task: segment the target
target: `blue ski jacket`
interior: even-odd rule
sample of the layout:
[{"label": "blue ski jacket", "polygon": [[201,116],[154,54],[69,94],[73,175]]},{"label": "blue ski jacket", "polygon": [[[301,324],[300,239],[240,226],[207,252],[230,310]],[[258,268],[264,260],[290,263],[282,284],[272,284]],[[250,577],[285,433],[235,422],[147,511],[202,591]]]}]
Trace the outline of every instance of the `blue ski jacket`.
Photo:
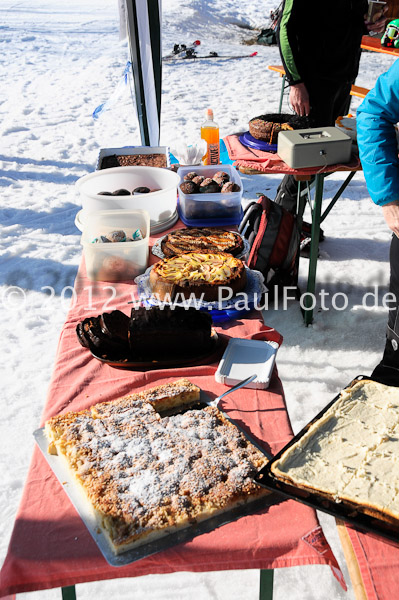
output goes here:
[{"label": "blue ski jacket", "polygon": [[372,200],[378,205],[382,206],[393,201],[399,201],[399,170],[398,147],[394,125],[399,122],[399,60],[397,60],[388,71],[379,77],[374,88],[369,92],[358,109],[356,114],[357,130],[357,137],[359,152],[367,187]]}]

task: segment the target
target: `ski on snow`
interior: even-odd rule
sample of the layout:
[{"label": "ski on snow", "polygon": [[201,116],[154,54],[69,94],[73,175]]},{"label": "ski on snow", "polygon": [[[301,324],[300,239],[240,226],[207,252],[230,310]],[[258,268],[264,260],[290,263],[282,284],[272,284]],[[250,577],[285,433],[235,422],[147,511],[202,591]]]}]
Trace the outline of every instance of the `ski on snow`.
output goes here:
[{"label": "ski on snow", "polygon": [[176,58],[182,58],[186,56],[186,55],[190,57],[194,54],[196,54],[196,48],[201,44],[200,40],[195,40],[193,43],[188,45],[184,44],[175,44],[173,51],[169,54],[162,58],[164,60],[168,60]]},{"label": "ski on snow", "polygon": [[215,52],[212,52],[207,55],[199,55],[194,52],[193,54],[189,54],[181,55],[180,54],[174,55],[170,55],[162,59],[168,61],[192,60],[194,61],[201,59],[215,59],[230,60],[244,58],[252,57],[256,56],[259,52],[254,52],[250,54],[234,55],[219,55]]}]

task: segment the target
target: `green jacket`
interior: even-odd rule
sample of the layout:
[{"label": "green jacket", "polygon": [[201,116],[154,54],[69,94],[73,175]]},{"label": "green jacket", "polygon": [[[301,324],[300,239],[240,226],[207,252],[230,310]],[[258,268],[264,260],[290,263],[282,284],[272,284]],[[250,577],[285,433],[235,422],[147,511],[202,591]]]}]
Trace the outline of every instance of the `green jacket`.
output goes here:
[{"label": "green jacket", "polygon": [[364,23],[364,16],[367,12],[368,0],[285,0],[283,6],[278,29],[278,40],[280,52],[289,84],[294,84],[320,78],[347,83],[353,83],[358,73],[360,57],[360,46],[362,35],[367,34]]}]

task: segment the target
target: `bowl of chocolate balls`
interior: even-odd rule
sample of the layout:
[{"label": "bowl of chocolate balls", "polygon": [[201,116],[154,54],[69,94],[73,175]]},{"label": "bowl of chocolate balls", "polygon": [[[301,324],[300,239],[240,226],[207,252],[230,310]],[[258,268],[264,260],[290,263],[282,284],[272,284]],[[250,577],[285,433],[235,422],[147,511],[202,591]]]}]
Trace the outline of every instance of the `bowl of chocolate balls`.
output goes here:
[{"label": "bowl of chocolate balls", "polygon": [[170,224],[177,219],[177,188],[181,178],[175,173],[167,169],[149,166],[125,166],[99,170],[84,176],[77,180],[76,185],[82,205],[82,215],[80,215],[80,221],[84,222],[86,215],[93,212],[108,210],[147,210],[150,216],[151,231],[162,224]]}]

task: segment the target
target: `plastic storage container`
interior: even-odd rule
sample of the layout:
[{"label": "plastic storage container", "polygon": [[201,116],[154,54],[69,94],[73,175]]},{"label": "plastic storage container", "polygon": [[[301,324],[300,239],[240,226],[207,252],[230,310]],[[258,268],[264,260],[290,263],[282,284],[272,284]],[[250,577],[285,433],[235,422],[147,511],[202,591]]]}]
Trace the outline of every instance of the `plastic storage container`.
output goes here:
[{"label": "plastic storage container", "polygon": [[279,346],[277,342],[258,340],[251,340],[240,338],[232,338],[229,342],[220,362],[217,370],[215,374],[215,381],[228,385],[235,385],[255,373],[257,374],[256,379],[245,386],[246,387],[256,389],[266,389],[269,385],[277,353]]},{"label": "plastic storage container", "polygon": [[211,177],[219,171],[223,171],[229,174],[230,180],[239,185],[241,191],[229,193],[210,193],[184,194],[179,188],[178,192],[179,196],[178,209],[179,215],[184,224],[195,227],[210,226],[238,225],[242,217],[242,209],[241,205],[242,193],[242,183],[239,175],[236,169],[228,164],[220,164],[211,166],[192,166],[180,167],[177,172],[180,179],[179,185],[184,180],[184,176],[188,173],[194,171],[199,175],[206,177]]},{"label": "plastic storage container", "polygon": [[[82,201],[82,208],[88,211],[118,209],[147,209],[151,219],[162,220],[176,209],[176,203],[177,189],[180,179],[177,174],[169,170],[155,167],[135,166],[127,166],[125,167],[115,167],[93,172],[78,179],[76,185]],[[136,188],[143,186],[156,190],[145,194],[137,195],[113,196],[101,195],[100,192],[113,192],[119,189],[125,189],[131,192]]]},{"label": "plastic storage container", "polygon": [[[84,225],[81,241],[84,251],[87,275],[91,281],[105,281],[114,282],[134,279],[138,275],[144,272],[147,267],[149,254],[149,243],[150,221],[148,212],[143,210],[110,210],[90,213]],[[116,230],[124,230],[127,236],[131,236],[139,228],[143,236],[142,240],[127,242],[95,243],[94,239],[102,235],[106,235]]]},{"label": "plastic storage container", "polygon": [[165,155],[166,163],[166,167],[169,168],[170,166],[170,149],[166,146],[158,146],[154,147],[150,146],[139,146],[135,147],[129,146],[124,147],[116,148],[104,148],[100,150],[96,166],[96,170],[100,170],[101,168],[102,159],[105,157],[114,155],[123,156],[138,155],[159,154]]},{"label": "plastic storage container", "polygon": [[[157,231],[162,231],[159,226],[165,223],[170,223],[174,216],[177,220],[177,189],[180,179],[177,173],[162,168],[141,166],[133,167],[115,167],[96,171],[77,180],[76,184],[81,200],[83,211],[87,213],[95,211],[120,209],[135,210],[146,210],[150,214],[151,229],[158,227]],[[160,190],[139,195],[111,196],[98,194],[103,191],[113,192],[119,189],[126,189],[131,192],[136,188],[143,186],[153,189]]]}]

